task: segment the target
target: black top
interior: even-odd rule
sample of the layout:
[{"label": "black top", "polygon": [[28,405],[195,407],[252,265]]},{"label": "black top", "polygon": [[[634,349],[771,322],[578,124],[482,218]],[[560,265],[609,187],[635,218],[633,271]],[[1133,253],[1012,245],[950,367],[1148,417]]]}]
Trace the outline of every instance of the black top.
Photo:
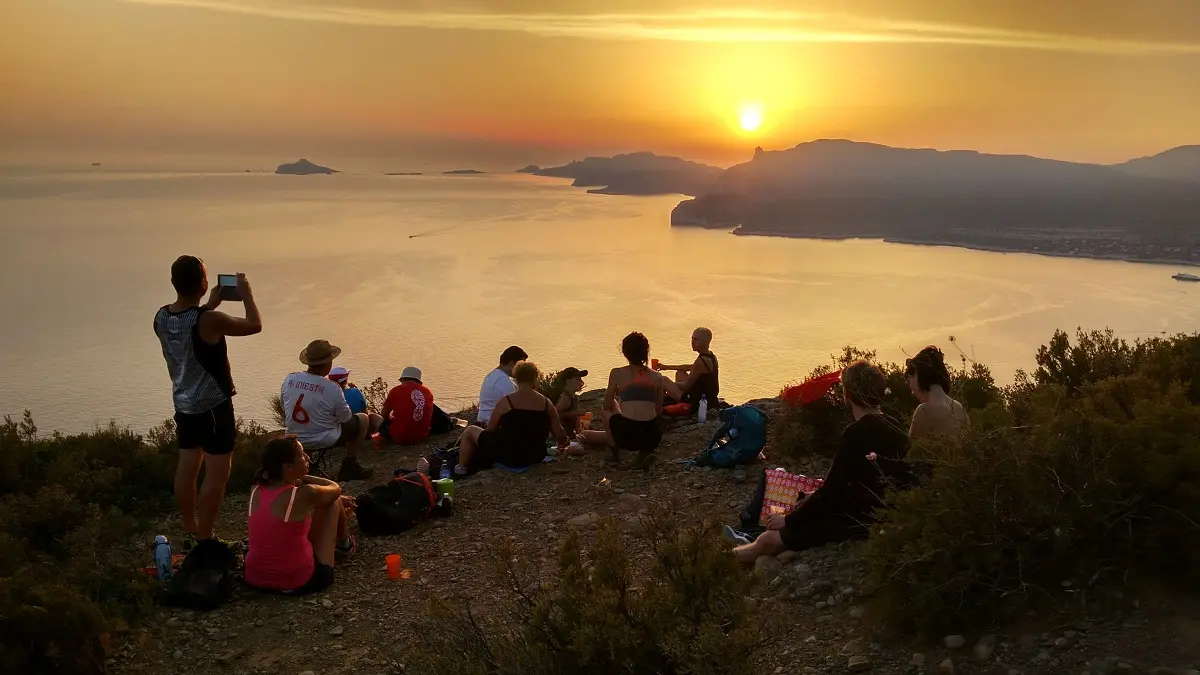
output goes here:
[{"label": "black top", "polygon": [[689,403],[695,406],[699,404],[701,397],[705,397],[710,407],[715,406],[719,393],[719,365],[716,355],[710,351],[699,354],[699,358],[705,363],[709,371],[699,374],[693,384],[683,394],[682,402]]},{"label": "black top", "polygon": [[[869,414],[849,425],[843,432],[838,449],[822,486],[787,517],[787,527],[800,527],[803,518],[811,518],[819,514],[845,515],[857,520],[867,520],[872,511],[882,504],[881,499],[885,488],[891,481],[902,481],[909,472],[904,461],[907,455],[908,439],[906,432],[896,420],[881,414]],[[866,457],[873,452],[877,455],[874,462]]]},{"label": "black top", "polygon": [[528,460],[527,464],[534,464],[546,456],[546,442],[550,433],[551,421],[548,400],[545,408],[538,410],[521,409],[514,406],[510,396],[506,396],[510,409],[500,418],[498,430],[508,448],[517,459]]}]

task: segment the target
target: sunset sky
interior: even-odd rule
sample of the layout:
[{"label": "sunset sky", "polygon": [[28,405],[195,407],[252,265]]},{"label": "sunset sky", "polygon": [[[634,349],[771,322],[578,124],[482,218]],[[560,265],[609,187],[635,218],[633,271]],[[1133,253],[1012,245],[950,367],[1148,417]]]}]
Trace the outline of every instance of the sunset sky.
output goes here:
[{"label": "sunset sky", "polygon": [[[6,0],[0,6],[0,162],[116,155],[195,154],[261,159],[262,165],[297,157],[452,157],[499,165],[560,161],[587,154],[647,149],[725,164],[747,159],[754,146],[781,148],[814,138],[837,137],[914,147],[965,148],[1087,161],[1117,161],[1200,141],[1200,0],[891,0],[689,3],[659,0]],[[752,134],[738,124],[747,110],[762,123]]]}]

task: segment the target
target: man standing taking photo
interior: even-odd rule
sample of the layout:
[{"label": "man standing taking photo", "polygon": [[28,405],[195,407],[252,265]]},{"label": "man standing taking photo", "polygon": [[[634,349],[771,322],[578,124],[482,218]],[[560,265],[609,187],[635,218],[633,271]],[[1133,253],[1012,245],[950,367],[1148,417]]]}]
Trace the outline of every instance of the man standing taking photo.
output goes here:
[{"label": "man standing taking photo", "polygon": [[[245,308],[245,318],[234,317],[215,310],[221,303],[222,287],[218,285],[201,305],[209,288],[206,268],[199,258],[185,255],[178,258],[171,267],[171,282],[177,293],[176,301],[159,309],[154,319],[154,331],[160,342],[171,380],[180,455],[174,482],[174,490],[187,538],[184,547],[214,537],[213,528],[225,493],[236,436],[236,423],[232,401],[235,392],[229,364],[226,337],[247,336],[262,332],[262,320],[245,274],[237,274],[237,293]],[[205,468],[203,482],[197,495],[197,480],[202,464]]]}]

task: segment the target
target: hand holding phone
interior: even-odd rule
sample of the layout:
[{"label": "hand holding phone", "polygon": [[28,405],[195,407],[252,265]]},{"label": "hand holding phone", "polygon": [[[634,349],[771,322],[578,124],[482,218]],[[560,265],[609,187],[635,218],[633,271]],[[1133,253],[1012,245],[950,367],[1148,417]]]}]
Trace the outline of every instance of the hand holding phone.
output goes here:
[{"label": "hand holding phone", "polygon": [[244,275],[240,274],[218,274],[218,284],[221,290],[220,299],[223,301],[241,301],[243,298],[240,287],[240,281],[244,279]]}]

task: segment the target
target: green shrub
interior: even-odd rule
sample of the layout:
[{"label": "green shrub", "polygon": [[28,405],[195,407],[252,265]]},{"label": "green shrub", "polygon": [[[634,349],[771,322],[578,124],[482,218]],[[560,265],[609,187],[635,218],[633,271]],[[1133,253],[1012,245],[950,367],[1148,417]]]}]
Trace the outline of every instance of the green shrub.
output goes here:
[{"label": "green shrub", "polygon": [[561,371],[541,372],[537,383],[537,390],[553,403],[557,403],[563,392],[565,387],[565,382],[561,375]]},{"label": "green shrub", "polygon": [[277,428],[282,429],[286,428],[287,417],[283,405],[282,394],[276,393],[268,396],[268,402],[271,415],[271,419]]},{"label": "green shrub", "polygon": [[[19,422],[7,417],[0,427],[0,618],[0,672],[102,673],[108,634],[114,627],[139,619],[151,605],[156,584],[112,545],[144,531],[145,519],[157,517],[173,509],[172,488],[178,449],[172,420],[150,431],[145,438],[114,424],[83,434],[40,437],[28,411]],[[238,421],[239,439],[234,454],[230,490],[248,490],[253,471],[258,468],[266,431],[257,424]],[[143,561],[151,560],[148,542]]]},{"label": "green shrub", "polygon": [[915,444],[909,455],[931,461],[935,468],[928,485],[891,497],[891,505],[863,549],[883,612],[901,626],[932,631],[1002,621],[1028,606],[1062,599],[1065,592],[1085,601],[1093,584],[1110,585],[1147,577],[1184,585],[1200,580],[1200,409],[1190,397],[1200,337],[1184,336],[1128,345],[1106,333],[1080,333],[1077,346],[1057,332],[1050,345],[1038,351],[1039,368],[1032,379],[1020,374],[999,401],[974,414],[971,431],[962,437],[925,439]]},{"label": "green shrub", "polygon": [[574,673],[578,675],[634,673],[717,675],[749,672],[751,654],[764,643],[763,623],[745,598],[751,583],[710,525],[680,525],[668,509],[659,509],[645,519],[651,565],[645,572],[637,568],[640,556],[634,556],[612,521],[602,521],[594,543],[583,552],[578,534],[569,533],[560,546],[557,577],[551,586],[538,583],[536,573],[520,562],[525,558],[511,548],[501,552],[495,568],[504,570],[502,583],[511,596],[500,615],[481,620],[466,607],[435,601],[417,632],[423,639],[411,657],[415,672],[431,675],[528,675]]},{"label": "green shrub", "polygon": [[381,377],[377,377],[363,391],[364,397],[366,401],[368,411],[377,414],[381,412],[383,404],[390,392],[390,387],[387,381]]}]

